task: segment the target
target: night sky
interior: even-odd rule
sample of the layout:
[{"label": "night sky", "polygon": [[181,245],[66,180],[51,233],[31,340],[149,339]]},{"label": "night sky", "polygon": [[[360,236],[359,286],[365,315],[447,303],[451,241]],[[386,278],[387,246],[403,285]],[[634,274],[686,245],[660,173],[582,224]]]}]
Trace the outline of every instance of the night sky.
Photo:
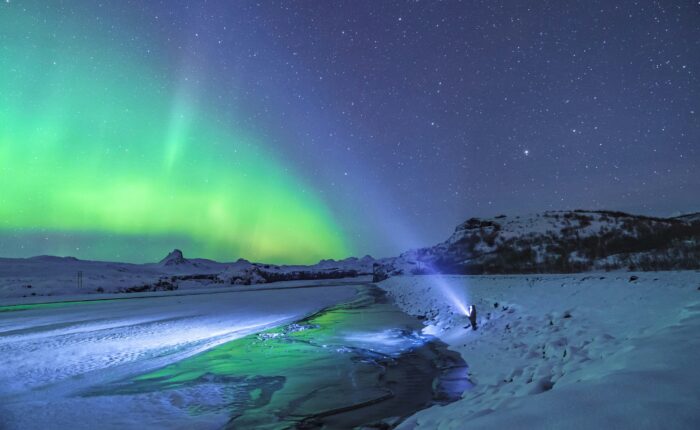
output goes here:
[{"label": "night sky", "polygon": [[188,255],[231,261],[239,257],[276,262],[309,262],[352,255],[388,256],[444,240],[467,217],[527,213],[553,209],[613,209],[653,215],[671,215],[700,210],[700,2],[624,1],[296,1],[42,1],[4,0],[0,7],[0,256],[63,255],[121,261],[155,261],[177,246]]}]

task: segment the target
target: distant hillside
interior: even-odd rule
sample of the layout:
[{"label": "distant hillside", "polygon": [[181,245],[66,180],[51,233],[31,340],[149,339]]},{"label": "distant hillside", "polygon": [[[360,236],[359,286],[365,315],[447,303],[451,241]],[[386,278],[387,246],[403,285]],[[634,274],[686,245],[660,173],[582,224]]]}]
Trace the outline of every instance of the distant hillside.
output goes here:
[{"label": "distant hillside", "polygon": [[225,263],[199,258],[187,258],[176,248],[158,263],[136,264],[81,260],[71,257],[40,256],[29,258],[0,258],[0,298],[10,298],[75,294],[104,293],[136,293],[193,289],[231,285],[246,285],[285,281],[334,279],[371,275],[375,259],[369,256],[339,260],[322,260],[315,265],[296,266],[255,263],[242,259],[232,263]]},{"label": "distant hillside", "polygon": [[187,258],[176,248],[158,263],[138,264],[78,260],[72,257],[41,256],[30,258],[0,258],[0,297],[22,297],[61,294],[162,291],[231,285],[246,285],[285,281],[332,279],[372,275],[377,281],[393,275],[438,273],[458,274],[563,273],[597,270],[663,270],[700,269],[700,213],[670,218],[658,218],[608,211],[553,211],[526,216],[500,216],[486,219],[472,218],[459,225],[447,240],[435,246],[408,251],[397,257],[376,260],[369,256],[339,260],[323,260],[310,266],[256,263],[241,259],[230,264],[197,258]]},{"label": "distant hillside", "polygon": [[459,225],[447,240],[435,246],[410,251],[376,265],[377,278],[391,275],[414,273],[484,274],[493,273],[562,273],[595,270],[667,270],[700,268],[700,213],[671,218],[659,218],[633,215],[621,212],[576,210],[572,211],[551,211],[528,216],[499,216],[488,219],[472,218]]}]

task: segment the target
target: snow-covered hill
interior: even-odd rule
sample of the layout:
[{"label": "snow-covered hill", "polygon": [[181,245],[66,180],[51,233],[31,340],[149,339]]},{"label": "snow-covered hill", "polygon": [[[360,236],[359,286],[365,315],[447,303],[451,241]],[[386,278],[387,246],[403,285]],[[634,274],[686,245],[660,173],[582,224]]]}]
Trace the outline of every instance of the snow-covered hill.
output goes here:
[{"label": "snow-covered hill", "polygon": [[408,251],[396,258],[386,260],[376,268],[377,278],[400,274],[444,273],[461,274],[500,273],[554,273],[617,269],[646,270],[687,269],[700,267],[700,218],[698,214],[672,218],[656,218],[609,211],[552,211],[526,216],[510,216],[502,215],[488,219],[472,218],[459,225],[446,241],[432,247]]},{"label": "snow-covered hill", "polygon": [[245,285],[283,281],[302,280],[335,279],[368,275],[372,273],[374,261],[372,257],[366,256],[360,259],[353,257],[342,260],[322,260],[317,264],[308,266],[298,265],[279,265],[259,263],[252,263],[242,259],[228,266],[226,270],[217,275],[217,281],[228,284],[241,284]]},{"label": "snow-covered hill", "polygon": [[406,252],[397,257],[377,260],[369,256],[339,260],[324,260],[309,266],[256,263],[241,259],[232,263],[223,263],[205,259],[187,259],[180,250],[174,250],[158,263],[140,264],[88,261],[67,257],[42,256],[23,259],[0,258],[0,297],[17,297],[112,292],[144,292],[230,285],[247,285],[273,282],[347,278],[374,274],[375,281],[402,274],[566,273],[593,270],[660,270],[700,268],[700,213],[670,218],[657,218],[607,211],[551,211],[527,216],[510,216],[502,215],[487,219],[472,218],[459,225],[447,240],[435,246]]},{"label": "snow-covered hill", "polygon": [[71,257],[42,256],[29,258],[0,258],[0,298],[15,298],[72,294],[107,293],[136,293],[234,285],[247,285],[283,281],[294,281],[344,278],[371,275],[375,259],[369,256],[339,260],[323,260],[314,265],[276,265],[250,262],[241,258],[233,263],[224,263],[203,259],[188,259],[176,248],[158,263],[138,264],[81,260]]}]

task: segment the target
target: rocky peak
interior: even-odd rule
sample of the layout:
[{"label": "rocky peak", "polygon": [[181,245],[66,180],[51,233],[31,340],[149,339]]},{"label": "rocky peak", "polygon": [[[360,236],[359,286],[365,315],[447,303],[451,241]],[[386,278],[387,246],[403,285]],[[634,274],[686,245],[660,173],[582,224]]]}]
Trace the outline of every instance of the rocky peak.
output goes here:
[{"label": "rocky peak", "polygon": [[175,249],[169,253],[166,257],[159,262],[160,265],[167,266],[180,265],[188,263],[188,260],[185,259],[181,250]]}]

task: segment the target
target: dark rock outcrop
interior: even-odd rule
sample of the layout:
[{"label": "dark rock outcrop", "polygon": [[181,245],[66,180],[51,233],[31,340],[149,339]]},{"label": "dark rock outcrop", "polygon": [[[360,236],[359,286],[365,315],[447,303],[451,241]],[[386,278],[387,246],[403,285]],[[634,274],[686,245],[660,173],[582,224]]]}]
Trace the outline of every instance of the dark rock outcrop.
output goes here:
[{"label": "dark rock outcrop", "polygon": [[169,253],[166,257],[159,262],[159,265],[164,266],[175,266],[180,265],[189,264],[188,260],[183,257],[182,251],[178,249],[175,249]]}]

